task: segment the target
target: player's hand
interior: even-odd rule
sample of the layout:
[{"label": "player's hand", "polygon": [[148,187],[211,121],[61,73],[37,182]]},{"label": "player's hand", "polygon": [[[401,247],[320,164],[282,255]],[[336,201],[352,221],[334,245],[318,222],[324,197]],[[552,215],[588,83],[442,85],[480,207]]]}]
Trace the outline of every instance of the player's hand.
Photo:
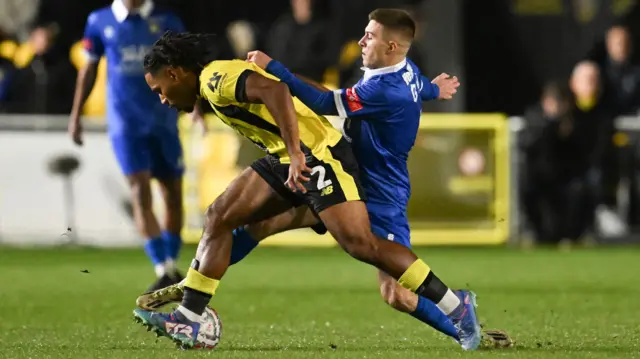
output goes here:
[{"label": "player's hand", "polygon": [[306,193],[306,189],[303,184],[307,182],[311,179],[305,175],[311,174],[312,170],[306,164],[306,157],[301,151],[297,151],[299,152],[290,155],[291,162],[289,168],[289,176],[285,184],[286,186],[294,192],[301,191],[302,193]]},{"label": "player's hand", "polygon": [[440,93],[438,99],[443,99],[447,100],[451,99],[456,92],[458,87],[461,85],[456,76],[451,77],[451,76],[445,73],[442,73],[432,80],[431,83],[435,84],[439,87]]},{"label": "player's hand", "polygon": [[263,69],[266,69],[268,65],[272,60],[273,59],[266,54],[260,51],[252,51],[248,53],[247,57],[247,61],[250,62],[254,63],[259,67]]},{"label": "player's hand", "polygon": [[72,117],[69,122],[68,131],[73,141],[76,145],[82,146],[83,144],[83,128],[80,120],[81,119]]}]

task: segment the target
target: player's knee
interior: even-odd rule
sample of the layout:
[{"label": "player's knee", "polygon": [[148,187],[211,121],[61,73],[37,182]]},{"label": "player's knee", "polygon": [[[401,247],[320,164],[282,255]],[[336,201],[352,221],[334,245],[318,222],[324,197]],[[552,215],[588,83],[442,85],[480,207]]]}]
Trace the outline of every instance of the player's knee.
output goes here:
[{"label": "player's knee", "polygon": [[227,208],[216,201],[207,208],[205,215],[205,224],[206,230],[213,231],[213,232],[228,229],[233,230],[235,227],[233,221]]},{"label": "player's knee", "polygon": [[341,242],[343,249],[352,257],[360,261],[371,264],[377,263],[378,251],[378,240],[371,234],[367,234],[360,232],[354,231],[345,235],[345,240]]},{"label": "player's knee", "polygon": [[131,180],[130,184],[133,206],[140,210],[151,210],[152,204],[152,195],[149,181],[139,180]]},{"label": "player's knee", "polygon": [[184,218],[184,212],[183,208],[182,201],[178,202],[171,200],[167,200],[166,206],[167,214],[166,212],[168,224],[166,224],[168,228],[167,229],[171,231],[180,231],[183,226]]}]

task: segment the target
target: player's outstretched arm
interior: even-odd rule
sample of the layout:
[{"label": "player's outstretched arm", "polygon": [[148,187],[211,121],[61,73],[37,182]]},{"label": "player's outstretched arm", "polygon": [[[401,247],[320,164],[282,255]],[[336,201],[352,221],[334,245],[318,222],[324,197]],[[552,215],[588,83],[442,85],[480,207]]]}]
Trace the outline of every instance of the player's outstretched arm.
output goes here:
[{"label": "player's outstretched arm", "polygon": [[292,94],[296,97],[312,110],[318,114],[323,115],[338,115],[338,111],[334,97],[333,92],[325,91],[298,78],[293,74],[283,65],[272,59],[266,54],[260,51],[253,51],[248,53],[247,61],[255,63],[258,66],[277,77],[288,86]]},{"label": "player's outstretched arm", "polygon": [[317,87],[302,80],[294,75],[282,64],[272,59],[267,66],[266,70],[277,77],[283,82],[287,84],[290,89],[292,94],[297,97],[312,110],[318,114],[323,115],[329,115],[336,116],[338,113],[333,92],[329,91],[324,91]]},{"label": "player's outstretched arm", "polygon": [[302,174],[312,170],[306,166],[306,161],[305,156],[301,150],[297,116],[295,110],[292,97],[290,95],[288,86],[284,83],[273,80],[254,72],[247,77],[245,84],[245,94],[247,102],[258,103],[263,103],[267,108],[277,123],[286,146],[291,159],[289,179],[286,183],[294,192],[298,190],[305,192],[305,189],[301,182],[306,182],[310,179]]},{"label": "player's outstretched arm", "polygon": [[69,131],[74,142],[79,145],[82,145],[82,129],[80,119],[84,105],[94,86],[97,77],[98,63],[97,61],[89,61],[85,66],[80,69],[77,79],[73,104],[69,125]]},{"label": "player's outstretched arm", "polygon": [[319,91],[324,92],[328,92],[332,91],[321,84],[306,77],[299,74],[294,74],[297,78],[303,81],[307,84],[314,87],[315,88]]}]

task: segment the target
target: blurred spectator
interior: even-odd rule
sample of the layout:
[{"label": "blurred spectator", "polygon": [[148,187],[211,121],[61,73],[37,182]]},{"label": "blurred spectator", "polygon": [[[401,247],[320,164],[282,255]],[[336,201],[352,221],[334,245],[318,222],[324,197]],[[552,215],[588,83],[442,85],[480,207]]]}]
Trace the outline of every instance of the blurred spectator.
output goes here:
[{"label": "blurred spectator", "polygon": [[551,84],[546,87],[539,105],[528,111],[526,116],[527,126],[520,136],[520,146],[525,156],[519,190],[522,198],[523,210],[537,241],[544,243],[574,242],[580,239],[594,223],[594,212],[596,216],[598,230],[603,234],[609,236],[622,235],[627,228],[614,211],[609,189],[608,178],[612,160],[611,158],[614,114],[602,96],[599,67],[594,63],[586,61],[576,65],[570,80],[570,93],[565,85]]},{"label": "blurred spectator", "polygon": [[28,39],[31,27],[37,12],[41,0],[2,0],[0,3],[0,23],[4,32],[16,38],[20,41],[25,41]]},{"label": "blurred spectator", "polygon": [[77,72],[70,61],[68,52],[56,45],[57,27],[50,25],[43,25],[35,28],[32,32],[28,43],[34,51],[34,56],[28,66],[17,71],[10,84],[8,96],[8,111],[13,113],[36,114],[67,114],[71,109],[74,90],[74,80]]},{"label": "blurred spectator", "polygon": [[322,82],[324,73],[331,63],[328,53],[328,37],[327,28],[324,22],[314,17],[313,8],[313,0],[291,0],[292,13],[285,15],[272,26],[266,45],[266,51],[272,57],[280,61],[293,72],[309,78],[317,82]]},{"label": "blurred spectator", "polygon": [[11,83],[16,70],[14,65],[12,61],[6,58],[0,57],[0,112],[9,112],[9,104],[8,100],[10,99],[9,95],[10,91]]},{"label": "blurred spectator", "polygon": [[248,52],[256,49],[257,47],[256,34],[252,24],[246,21],[241,20],[230,23],[227,29],[227,37],[230,45],[233,51],[233,57],[242,59],[246,58]]},{"label": "blurred spectator", "polygon": [[614,26],[607,31],[606,40],[607,57],[603,65],[604,95],[617,115],[624,115],[637,113],[640,106],[640,68],[631,64],[632,46],[632,42],[631,35],[625,27],[619,26]]},{"label": "blurred spectator", "polygon": [[[592,184],[594,188],[595,202],[597,206],[596,219],[598,230],[605,236],[616,236],[624,234],[627,230],[626,226],[615,212],[617,182],[619,177],[616,148],[613,143],[614,127],[614,121],[617,111],[609,106],[604,100],[602,95],[601,76],[598,66],[594,62],[585,61],[576,65],[571,80],[571,88],[576,98],[577,109],[576,118],[593,127],[589,130],[589,141],[596,146],[590,149],[590,158],[589,163],[595,175]],[[595,130],[596,136],[592,136]]]},{"label": "blurred spectator", "polygon": [[519,183],[519,189],[522,200],[523,210],[530,228],[533,232],[536,242],[544,244],[553,244],[565,239],[574,241],[581,237],[590,225],[590,217],[593,212],[590,205],[589,186],[587,180],[589,165],[589,155],[593,149],[593,138],[595,133],[589,119],[582,118],[576,108],[574,99],[566,85],[551,83],[545,87],[540,103],[532,107],[525,116],[526,126],[520,135],[520,148],[524,155],[523,166]]},{"label": "blurred spectator", "polygon": [[94,10],[101,7],[109,5],[114,0],[40,0],[35,23],[40,24],[55,24],[60,30],[56,37],[56,45],[68,52],[72,45],[82,38],[82,36],[87,16]]}]

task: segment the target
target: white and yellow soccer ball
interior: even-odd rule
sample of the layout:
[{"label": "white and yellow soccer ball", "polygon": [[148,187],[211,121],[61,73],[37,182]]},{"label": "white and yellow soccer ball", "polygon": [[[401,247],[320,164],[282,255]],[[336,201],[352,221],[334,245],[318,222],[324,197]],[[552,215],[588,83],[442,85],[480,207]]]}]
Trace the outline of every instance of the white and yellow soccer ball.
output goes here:
[{"label": "white and yellow soccer ball", "polygon": [[222,323],[217,313],[214,309],[207,307],[201,318],[201,326],[197,336],[196,343],[193,348],[198,349],[212,350],[219,344],[222,333]]}]

